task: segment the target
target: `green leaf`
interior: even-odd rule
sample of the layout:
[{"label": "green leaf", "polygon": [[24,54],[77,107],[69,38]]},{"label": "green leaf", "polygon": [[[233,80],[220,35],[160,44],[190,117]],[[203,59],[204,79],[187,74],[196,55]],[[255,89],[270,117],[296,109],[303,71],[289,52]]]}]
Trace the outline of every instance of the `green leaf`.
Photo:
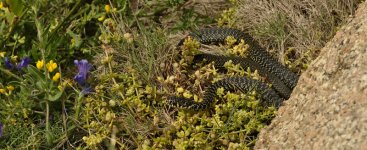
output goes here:
[{"label": "green leaf", "polygon": [[5,11],[4,17],[5,16],[7,22],[11,23],[15,20],[13,19],[17,16],[15,14],[8,11]]},{"label": "green leaf", "polygon": [[6,0],[6,3],[9,5],[9,9],[17,16],[21,16],[23,12],[24,8],[24,5],[22,0]]},{"label": "green leaf", "polygon": [[25,42],[25,36],[22,36],[22,37],[18,39],[18,41],[20,44],[24,44]]},{"label": "green leaf", "polygon": [[5,25],[5,21],[4,19],[1,23],[0,28],[0,33],[4,33],[4,28],[6,24]]},{"label": "green leaf", "polygon": [[43,82],[41,81],[37,81],[36,84],[37,88],[42,91],[45,89],[45,86]]},{"label": "green leaf", "polygon": [[41,80],[44,81],[45,77],[36,67],[30,65],[27,67],[28,69],[29,76],[30,74],[33,78],[34,76],[36,80],[41,81]]},{"label": "green leaf", "polygon": [[[63,93],[64,92],[57,89],[56,93],[55,95],[48,94],[48,98],[46,98],[50,101],[54,101],[58,100],[62,95]],[[56,90],[56,89],[52,89],[55,90]]]},{"label": "green leaf", "polygon": [[82,40],[80,35],[76,34],[70,30],[69,31],[68,29],[67,34],[72,37],[72,42],[70,43],[72,43],[71,47],[78,48],[79,48],[83,41]]}]

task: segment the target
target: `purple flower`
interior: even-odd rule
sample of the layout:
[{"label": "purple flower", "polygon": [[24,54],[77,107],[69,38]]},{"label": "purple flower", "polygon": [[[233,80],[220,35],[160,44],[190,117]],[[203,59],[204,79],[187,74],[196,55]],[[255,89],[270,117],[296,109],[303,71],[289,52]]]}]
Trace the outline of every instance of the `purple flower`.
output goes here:
[{"label": "purple flower", "polygon": [[19,68],[19,70],[28,66],[28,65],[31,61],[32,60],[28,57],[23,57],[25,58],[22,58],[20,63],[18,63],[17,68],[18,70]]},{"label": "purple flower", "polygon": [[10,61],[8,57],[5,57],[5,61],[4,59],[6,68],[10,69],[14,69],[14,66]]},{"label": "purple flower", "polygon": [[79,85],[84,86],[86,85],[87,75],[88,75],[88,71],[91,69],[92,65],[88,63],[88,61],[84,59],[83,59],[79,61],[78,60],[74,60],[75,65],[78,67],[78,72],[76,76],[74,78],[75,81],[78,82]]},{"label": "purple flower", "polygon": [[11,63],[10,59],[6,57],[5,58],[5,64],[6,68],[10,69],[11,70],[16,68],[16,69],[20,70],[28,66],[28,65],[31,61],[32,60],[28,57],[25,57],[21,59],[21,60],[15,68],[15,65],[12,63]]},{"label": "purple flower", "polygon": [[94,92],[94,89],[86,82],[88,75],[89,70],[92,68],[92,65],[88,63],[88,61],[84,59],[83,59],[79,61],[78,60],[74,60],[75,65],[78,67],[78,72],[76,76],[74,78],[75,81],[83,88],[81,92],[83,94],[89,94]]}]

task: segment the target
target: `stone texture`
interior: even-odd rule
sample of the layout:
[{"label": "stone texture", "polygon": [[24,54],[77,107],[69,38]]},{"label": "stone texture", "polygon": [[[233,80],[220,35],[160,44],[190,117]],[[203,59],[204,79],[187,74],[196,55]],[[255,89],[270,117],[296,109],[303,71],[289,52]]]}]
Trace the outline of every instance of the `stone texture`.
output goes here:
[{"label": "stone texture", "polygon": [[356,12],[355,17],[339,30],[332,40],[322,49],[319,56],[301,76],[297,86],[294,90],[290,99],[285,102],[283,107],[280,108],[277,116],[268,127],[261,131],[260,135],[255,147],[257,149],[367,149],[367,2],[363,2]]}]

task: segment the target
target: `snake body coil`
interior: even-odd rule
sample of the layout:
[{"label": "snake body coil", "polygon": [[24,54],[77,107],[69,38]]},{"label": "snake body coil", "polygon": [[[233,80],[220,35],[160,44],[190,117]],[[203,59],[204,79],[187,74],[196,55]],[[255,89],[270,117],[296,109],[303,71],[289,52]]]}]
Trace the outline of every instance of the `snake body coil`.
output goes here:
[{"label": "snake body coil", "polygon": [[[198,62],[205,59],[208,63],[214,61],[216,68],[223,67],[224,63],[229,60],[232,60],[234,64],[239,64],[244,68],[250,67],[251,69],[259,71],[261,75],[266,77],[273,85],[273,89],[268,87],[267,85],[259,81],[244,77],[234,77],[221,80],[209,86],[205,91],[203,102],[196,102],[192,99],[188,99],[179,97],[173,97],[169,98],[168,103],[171,105],[179,106],[196,110],[208,108],[211,104],[216,95],[216,88],[222,87],[226,90],[239,90],[243,92],[247,92],[253,90],[257,91],[261,96],[260,98],[264,104],[270,104],[277,107],[281,105],[282,101],[289,98],[291,91],[296,85],[299,77],[287,68],[278,62],[249,35],[237,29],[223,28],[210,28],[206,29],[202,29],[189,35],[204,44],[222,42],[229,36],[233,36],[238,42],[242,39],[250,46],[248,50],[249,51],[248,58],[218,56],[207,54],[203,54],[195,55],[194,62]],[[182,45],[184,39],[179,42],[179,45]]]}]

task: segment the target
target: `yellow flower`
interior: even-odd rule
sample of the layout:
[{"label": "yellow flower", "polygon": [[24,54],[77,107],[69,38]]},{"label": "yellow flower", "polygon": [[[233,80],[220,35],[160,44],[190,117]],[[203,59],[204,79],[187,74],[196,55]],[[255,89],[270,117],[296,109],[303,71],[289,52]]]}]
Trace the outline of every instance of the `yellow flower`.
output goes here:
[{"label": "yellow flower", "polygon": [[112,10],[111,9],[110,5],[105,5],[105,7],[104,8],[107,13],[108,13]]},{"label": "yellow flower", "polygon": [[55,74],[52,78],[53,81],[57,82],[58,81],[60,77],[60,73],[59,72]]},{"label": "yellow flower", "polygon": [[237,42],[237,40],[232,36],[227,36],[225,40],[226,44],[229,46],[231,46]]},{"label": "yellow flower", "polygon": [[103,21],[105,18],[104,14],[103,16],[99,17],[98,19],[99,21]]},{"label": "yellow flower", "polygon": [[3,2],[0,2],[0,9],[3,8],[4,4],[3,6]]},{"label": "yellow flower", "polygon": [[177,90],[178,93],[183,93],[184,91],[185,90],[181,87],[177,88]]},{"label": "yellow flower", "polygon": [[1,58],[5,57],[6,52],[4,52],[0,51],[0,56]]},{"label": "yellow flower", "polygon": [[6,92],[6,90],[1,88],[0,87],[0,92],[1,94],[5,94]]},{"label": "yellow flower", "polygon": [[9,91],[13,91],[15,89],[14,86],[10,85],[9,85],[6,87]]},{"label": "yellow flower", "polygon": [[46,64],[46,68],[48,69],[48,72],[52,72],[57,68],[57,64],[52,61],[54,60],[50,60],[49,63]]},{"label": "yellow flower", "polygon": [[36,64],[36,66],[39,70],[43,69],[44,63],[44,61],[42,60],[38,60]]},{"label": "yellow flower", "polygon": [[187,98],[191,98],[193,96],[189,91],[188,93],[187,91],[183,93],[183,97]]}]

